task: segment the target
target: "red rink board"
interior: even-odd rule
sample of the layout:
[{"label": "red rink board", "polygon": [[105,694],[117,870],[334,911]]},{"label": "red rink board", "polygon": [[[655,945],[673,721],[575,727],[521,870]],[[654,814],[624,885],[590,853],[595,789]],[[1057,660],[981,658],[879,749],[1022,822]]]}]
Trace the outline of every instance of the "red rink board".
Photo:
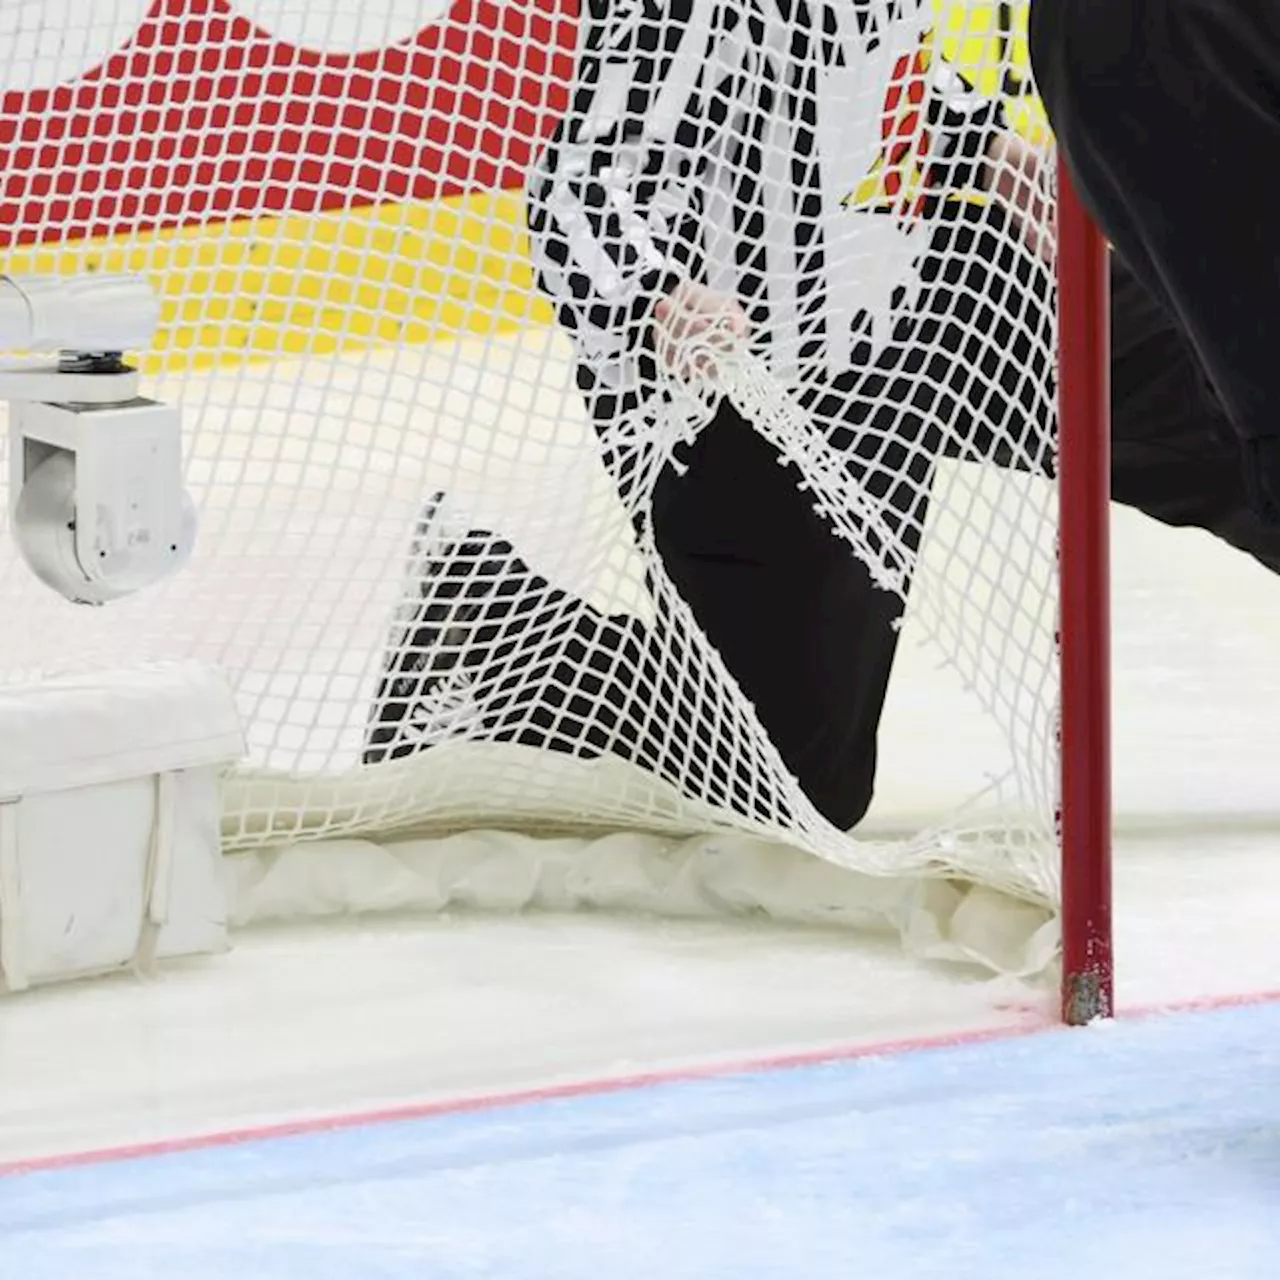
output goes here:
[{"label": "red rink board", "polygon": [[0,104],[0,243],[11,245],[94,237],[265,214],[307,214],[353,204],[415,200],[519,186],[522,171],[565,107],[576,38],[577,0],[457,0],[445,18],[426,27],[411,42],[358,54],[326,54],[286,44],[233,13],[224,0],[158,0],[130,40],[96,69],[66,85],[5,94]]}]

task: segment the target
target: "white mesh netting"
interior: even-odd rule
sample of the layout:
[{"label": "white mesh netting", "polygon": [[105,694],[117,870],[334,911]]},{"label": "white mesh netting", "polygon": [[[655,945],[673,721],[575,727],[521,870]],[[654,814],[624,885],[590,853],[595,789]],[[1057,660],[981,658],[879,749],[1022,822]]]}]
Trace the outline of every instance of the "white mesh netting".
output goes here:
[{"label": "white mesh netting", "polygon": [[[1047,908],[1029,915],[1032,933],[1055,904],[1055,519],[1051,166],[1027,71],[1022,5],[874,0],[617,0],[580,15],[575,0],[96,0],[28,0],[0,8],[0,219],[6,272],[142,271],[164,296],[163,333],[142,362],[151,395],[181,401],[200,541],[191,566],[165,586],[102,610],[74,609],[36,584],[7,540],[0,542],[0,667],[6,680],[181,656],[217,662],[232,677],[248,731],[249,759],[227,788],[226,842],[243,886],[260,885],[280,847],[326,871],[326,905],[401,905],[369,843],[450,836],[413,856],[461,865],[460,831],[655,834],[642,857],[627,843],[529,844],[451,896],[466,901],[663,905],[656,881],[704,876],[674,909],[747,905],[812,919],[881,914],[897,926],[965,881]],[[777,686],[835,671],[830,717],[862,655],[843,646],[842,596],[826,625],[805,546],[731,547],[740,526],[772,536],[772,503],[743,512],[732,455],[719,473],[681,442],[731,436],[720,404],[730,402],[790,466],[776,475],[826,516],[830,544],[908,602],[905,626],[987,724],[975,798],[956,813],[926,761],[975,751],[944,709],[921,717],[912,833],[848,836],[810,804],[751,700],[694,619],[702,588],[673,586],[674,542],[743,623],[781,646]],[[653,518],[695,458],[697,518]],[[556,890],[512,886],[543,856],[557,861]],[[726,588],[722,561],[758,563],[767,571]],[[725,887],[734,848],[755,887]],[[1045,958],[1040,949],[998,961],[1032,969]],[[366,862],[367,873],[333,872],[337,855]],[[796,587],[771,596],[794,556]],[[850,873],[811,872],[800,852]]]}]

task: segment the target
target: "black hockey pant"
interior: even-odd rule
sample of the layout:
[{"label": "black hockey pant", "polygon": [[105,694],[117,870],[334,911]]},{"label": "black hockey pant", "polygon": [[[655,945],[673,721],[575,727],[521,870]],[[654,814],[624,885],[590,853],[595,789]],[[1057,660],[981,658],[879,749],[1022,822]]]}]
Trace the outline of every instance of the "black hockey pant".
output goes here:
[{"label": "black hockey pant", "polygon": [[1039,89],[1082,198],[1133,271],[1187,333],[1236,430],[1247,440],[1280,436],[1280,236],[1280,6],[1273,0],[1033,0],[1029,41]]}]

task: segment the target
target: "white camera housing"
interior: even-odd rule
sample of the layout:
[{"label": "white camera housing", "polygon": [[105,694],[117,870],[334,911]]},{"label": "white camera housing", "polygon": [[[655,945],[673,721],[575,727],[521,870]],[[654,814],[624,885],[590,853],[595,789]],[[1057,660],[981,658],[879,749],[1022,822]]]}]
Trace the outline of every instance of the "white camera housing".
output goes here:
[{"label": "white camera housing", "polygon": [[151,585],[183,565],[195,541],[196,513],[182,486],[180,416],[176,409],[138,396],[138,374],[120,361],[120,350],[149,347],[159,322],[159,307],[147,281],[135,277],[94,275],[83,277],[0,277],[0,348],[61,353],[56,362],[26,360],[0,368],[0,399],[10,399],[10,517],[14,540],[37,578],[71,601],[100,605]]},{"label": "white camera housing", "polygon": [[11,430],[11,514],[14,536],[30,568],[42,582],[77,603],[102,604],[150,586],[181,566],[192,552],[195,536],[195,512],[182,487],[179,414],[172,407],[139,398],[119,405],[48,404],[16,405]]}]

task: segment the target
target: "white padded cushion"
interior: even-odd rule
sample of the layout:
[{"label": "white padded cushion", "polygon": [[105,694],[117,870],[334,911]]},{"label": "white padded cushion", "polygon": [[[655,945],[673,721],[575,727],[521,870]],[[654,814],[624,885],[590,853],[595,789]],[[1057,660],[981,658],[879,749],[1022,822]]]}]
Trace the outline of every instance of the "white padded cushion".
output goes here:
[{"label": "white padded cushion", "polygon": [[151,665],[130,670],[65,676],[30,685],[0,689],[0,801],[34,793],[59,791],[158,773],[238,761],[244,753],[243,735],[232,692],[219,671],[199,662],[178,662]]}]

